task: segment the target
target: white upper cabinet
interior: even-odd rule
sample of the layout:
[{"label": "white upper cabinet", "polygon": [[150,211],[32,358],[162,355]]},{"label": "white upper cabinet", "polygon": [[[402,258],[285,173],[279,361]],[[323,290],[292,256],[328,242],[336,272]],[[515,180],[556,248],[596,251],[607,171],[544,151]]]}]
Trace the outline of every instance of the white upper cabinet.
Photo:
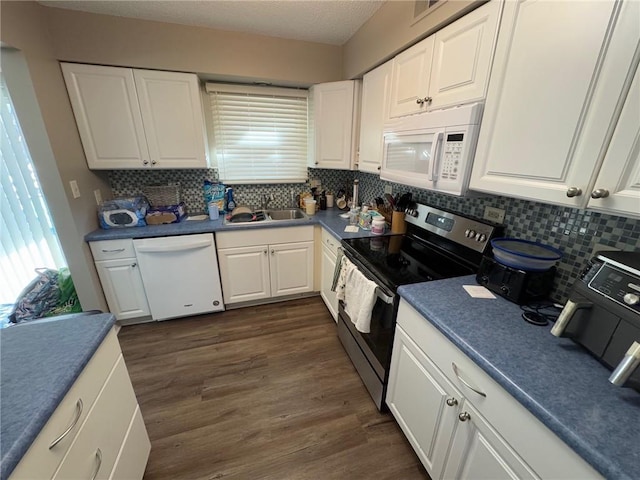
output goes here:
[{"label": "white upper cabinet", "polygon": [[478,101],[485,97],[497,34],[497,30],[503,3],[499,0],[493,0],[465,16],[396,56],[393,61],[393,66],[390,114],[392,118]]},{"label": "white upper cabinet", "polygon": [[434,37],[431,36],[397,55],[393,60],[392,85],[390,107],[390,117],[393,118],[426,111],[427,105],[424,99],[428,97],[429,79],[433,53]]},{"label": "white upper cabinet", "polygon": [[358,164],[358,170],[373,173],[380,173],[383,150],[383,127],[385,122],[389,117],[389,97],[392,68],[392,60],[363,75],[362,93]]},{"label": "white upper cabinet", "polygon": [[193,74],[143,70],[134,70],[135,81],[152,164],[157,168],[201,168],[206,166],[204,127],[204,119],[197,76]]},{"label": "white upper cabinet", "polygon": [[62,63],[62,69],[73,110],[89,167],[93,169],[110,169],[131,168],[134,164],[138,169],[150,164],[149,155],[134,80],[133,69]]},{"label": "white upper cabinet", "polygon": [[90,169],[191,168],[207,168],[203,115],[197,76],[193,74],[139,70],[124,68],[62,63],[62,69],[88,164]]},{"label": "white upper cabinet", "polygon": [[589,208],[619,215],[640,217],[640,69],[636,68],[636,73],[614,132],[601,168],[594,184],[588,204]]},{"label": "white upper cabinet", "polygon": [[[506,2],[470,185],[471,189],[539,201],[578,207],[586,207],[606,149],[607,143],[616,124],[627,87],[633,76],[632,59],[640,39],[640,3],[603,1],[594,2],[555,1],[551,2],[526,1]],[[631,148],[626,154],[626,166],[614,175],[635,171],[637,182],[637,151],[635,170],[629,166]],[[634,114],[618,122],[618,139],[628,127],[624,126]],[[596,187],[613,191],[622,188],[619,177],[614,185]]]},{"label": "white upper cabinet", "polygon": [[309,166],[317,168],[338,169],[350,170],[354,166],[359,128],[360,81],[345,81],[325,83],[312,86],[310,90],[310,115],[311,121],[309,149],[310,153]]}]

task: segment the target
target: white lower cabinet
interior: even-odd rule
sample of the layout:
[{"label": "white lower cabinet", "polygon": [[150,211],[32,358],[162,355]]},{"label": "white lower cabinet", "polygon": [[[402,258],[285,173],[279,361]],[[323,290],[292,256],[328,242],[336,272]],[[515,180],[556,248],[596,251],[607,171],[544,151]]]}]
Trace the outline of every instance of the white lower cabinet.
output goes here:
[{"label": "white lower cabinet", "polygon": [[224,302],[228,305],[249,302],[257,302],[271,298],[313,292],[314,253],[313,226],[268,229],[227,231],[217,233],[218,255]]},{"label": "white lower cabinet", "polygon": [[602,478],[597,472],[485,373],[414,309],[403,300],[400,304],[393,349],[386,402],[432,479],[459,479],[574,478]]},{"label": "white lower cabinet", "polygon": [[115,331],[112,329],[44,426],[10,476],[10,480],[57,479],[122,479],[133,480],[142,479],[150,450],[150,442],[120,349]]},{"label": "white lower cabinet", "polygon": [[338,315],[338,301],[336,293],[331,289],[333,281],[333,277],[336,265],[337,257],[337,250],[339,245],[339,241],[325,229],[322,229],[321,239],[322,237],[321,269],[321,284],[320,291],[321,297],[336,322]]},{"label": "white lower cabinet", "polygon": [[128,320],[150,316],[150,311],[140,271],[131,239],[114,240],[91,242],[90,246],[95,262],[96,268],[110,312],[114,314],[118,321]]}]

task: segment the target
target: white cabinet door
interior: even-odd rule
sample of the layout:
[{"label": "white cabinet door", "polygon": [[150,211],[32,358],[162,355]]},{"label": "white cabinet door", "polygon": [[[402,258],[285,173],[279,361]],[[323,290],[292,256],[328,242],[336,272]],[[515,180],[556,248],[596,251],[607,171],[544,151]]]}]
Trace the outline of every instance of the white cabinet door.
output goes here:
[{"label": "white cabinet door", "polygon": [[269,246],[270,252],[270,270],[271,296],[274,297],[309,292],[313,291],[313,276],[314,246],[313,242],[301,242],[297,243],[277,244]]},{"label": "white cabinet door", "polygon": [[332,291],[333,276],[336,265],[336,257],[327,247],[323,246],[322,250],[321,269],[321,288],[320,292],[322,299],[336,322],[337,322],[338,312],[338,301],[336,292]]},{"label": "white cabinet door", "polygon": [[392,84],[389,115],[393,118],[426,111],[428,103],[424,99],[428,97],[429,89],[429,79],[434,47],[434,36],[431,36],[397,55],[393,60]]},{"label": "white cabinet door", "polygon": [[[599,198],[591,198],[587,207],[617,215],[640,217],[640,69],[636,69],[636,73],[614,132],[601,168],[594,185],[594,195]],[[607,197],[599,197],[603,190],[608,192]]]},{"label": "white cabinet door", "polygon": [[312,135],[313,133],[314,157],[310,165],[317,168],[338,169],[351,169],[355,153],[357,125],[357,108],[359,104],[359,83],[355,81],[343,81],[313,85],[311,89],[313,120]]},{"label": "white cabinet door", "polygon": [[358,170],[378,174],[381,168],[383,145],[383,129],[385,121],[389,118],[389,102],[390,84],[393,62],[389,61],[363,76],[362,93],[358,165]]},{"label": "white cabinet door", "polygon": [[268,246],[255,246],[219,249],[219,258],[220,274],[222,278],[224,301],[229,304],[268,298],[271,296]]},{"label": "white cabinet door", "polygon": [[224,310],[215,244],[212,233],[181,236],[138,239],[133,241],[153,320],[162,320]]},{"label": "white cabinet door", "polygon": [[431,478],[438,479],[441,475],[453,430],[457,421],[458,409],[462,403],[462,395],[458,392],[409,337],[401,327],[397,326],[394,342],[386,402],[394,416],[427,470]]},{"label": "white cabinet door", "polygon": [[198,80],[196,74],[143,70],[134,70],[135,81],[152,165],[155,168],[206,168],[207,164],[205,155],[204,122]]},{"label": "white cabinet door", "polygon": [[434,49],[428,94],[432,100],[428,104],[428,109],[433,110],[483,100],[486,93],[497,35],[499,21],[503,3],[499,0],[493,0],[488,3],[466,15],[452,24],[434,34]]},{"label": "white cabinet door", "polygon": [[539,478],[531,469],[470,404],[467,402],[461,406],[455,433],[442,477],[460,479],[485,479],[498,480],[535,479]]},{"label": "white cabinet door", "polygon": [[62,70],[89,168],[96,169],[144,168],[150,162],[132,69],[65,63],[61,63]]},{"label": "white cabinet door", "polygon": [[126,258],[95,262],[96,267],[110,311],[114,314],[117,320],[126,320],[141,317],[149,316],[150,312],[140,272],[136,258]]},{"label": "white cabinet door", "polygon": [[[486,103],[470,185],[471,189],[572,206],[584,206],[583,196],[567,197],[570,187],[586,188],[592,176],[604,134],[609,127],[611,112],[598,112],[596,106],[600,104],[615,106],[618,94],[614,88],[594,89],[598,77],[607,79],[607,65],[602,56],[616,8],[613,1],[583,2],[561,1],[545,2],[520,0],[505,4]],[[582,139],[596,139],[596,148],[581,149]]]}]

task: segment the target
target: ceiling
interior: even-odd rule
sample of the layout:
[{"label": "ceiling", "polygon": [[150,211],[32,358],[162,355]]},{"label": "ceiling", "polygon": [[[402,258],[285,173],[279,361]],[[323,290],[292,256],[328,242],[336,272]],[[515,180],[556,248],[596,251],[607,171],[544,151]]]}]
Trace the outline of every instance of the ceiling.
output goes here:
[{"label": "ceiling", "polygon": [[45,6],[102,14],[235,31],[239,31],[282,38],[308,41],[336,45],[342,45],[371,17],[384,2],[384,0],[188,0],[163,1],[153,0],[122,0],[118,1],[90,0],[44,0],[37,2]]}]

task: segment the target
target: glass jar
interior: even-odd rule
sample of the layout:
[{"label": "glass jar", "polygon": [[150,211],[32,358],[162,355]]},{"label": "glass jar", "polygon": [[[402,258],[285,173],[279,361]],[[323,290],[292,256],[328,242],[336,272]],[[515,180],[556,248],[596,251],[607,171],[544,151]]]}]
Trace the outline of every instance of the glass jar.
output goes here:
[{"label": "glass jar", "polygon": [[371,228],[371,214],[368,210],[368,205],[367,207],[366,205],[362,207],[362,210],[359,217],[359,226],[364,230],[370,230]]}]

